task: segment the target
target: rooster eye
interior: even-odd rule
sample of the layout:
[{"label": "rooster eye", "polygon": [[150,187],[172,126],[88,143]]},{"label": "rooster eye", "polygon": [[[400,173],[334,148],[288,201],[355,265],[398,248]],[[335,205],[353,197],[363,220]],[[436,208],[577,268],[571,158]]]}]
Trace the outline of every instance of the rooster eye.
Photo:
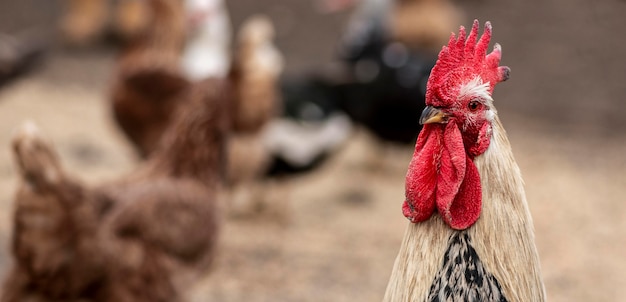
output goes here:
[{"label": "rooster eye", "polygon": [[481,103],[477,101],[470,101],[468,105],[468,107],[470,111],[474,111],[478,110],[481,106]]}]

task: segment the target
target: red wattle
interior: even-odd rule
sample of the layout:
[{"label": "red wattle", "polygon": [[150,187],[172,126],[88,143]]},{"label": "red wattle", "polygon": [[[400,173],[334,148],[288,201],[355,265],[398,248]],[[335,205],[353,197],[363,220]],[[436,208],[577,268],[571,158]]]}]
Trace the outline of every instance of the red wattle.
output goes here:
[{"label": "red wattle", "polygon": [[[437,206],[440,210],[449,206],[453,201],[458,192],[466,172],[466,155],[462,137],[459,129],[453,120],[447,124],[443,134],[443,139],[442,154],[439,161],[439,166],[437,182],[436,201]],[[448,220],[452,217],[444,217],[444,220]],[[443,216],[449,214],[440,212]]]},{"label": "red wattle", "polygon": [[480,215],[482,202],[482,196],[479,172],[474,164],[467,155],[466,157],[466,165],[465,174],[457,194],[451,202],[446,204],[440,204],[438,201],[438,209],[444,221],[453,229],[462,230],[468,228],[476,222]]},{"label": "red wattle", "polygon": [[479,218],[482,200],[479,172],[466,152],[461,133],[454,120],[445,125],[425,125],[417,140],[415,152],[407,173],[406,182],[406,199],[403,205],[403,214],[415,223],[429,219],[433,213],[436,206],[443,220],[452,228],[460,230],[470,227]]},{"label": "red wattle", "polygon": [[409,166],[406,177],[405,188],[405,195],[406,199],[403,205],[403,215],[413,222],[420,222],[428,219],[434,213],[435,205],[435,193],[437,182],[437,166],[441,151],[441,144],[443,132],[443,126],[427,124],[423,128],[418,137],[414,154]]}]

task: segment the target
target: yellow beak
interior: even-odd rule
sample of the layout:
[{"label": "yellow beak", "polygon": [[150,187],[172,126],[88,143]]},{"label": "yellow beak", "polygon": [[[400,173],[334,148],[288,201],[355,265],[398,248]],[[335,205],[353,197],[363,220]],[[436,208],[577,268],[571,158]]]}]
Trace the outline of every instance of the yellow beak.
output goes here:
[{"label": "yellow beak", "polygon": [[448,115],[441,110],[441,109],[430,106],[426,106],[422,113],[419,121],[421,125],[423,125],[433,123],[447,123],[448,119]]}]

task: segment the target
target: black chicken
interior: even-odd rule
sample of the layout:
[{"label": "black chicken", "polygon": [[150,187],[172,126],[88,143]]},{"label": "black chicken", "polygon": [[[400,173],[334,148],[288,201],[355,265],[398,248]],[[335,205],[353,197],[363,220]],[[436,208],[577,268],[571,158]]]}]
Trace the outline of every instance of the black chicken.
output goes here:
[{"label": "black chicken", "polygon": [[366,43],[350,43],[343,47],[341,52],[342,58],[348,68],[351,81],[333,85],[337,95],[336,102],[341,110],[348,114],[352,120],[368,129],[379,138],[384,141],[407,144],[414,142],[416,133],[422,128],[418,122],[420,114],[424,107],[424,99],[426,88],[426,83],[431,69],[434,65],[436,57],[411,51],[404,44],[392,41],[383,28],[373,26],[370,30],[364,32],[364,37],[357,39]]}]

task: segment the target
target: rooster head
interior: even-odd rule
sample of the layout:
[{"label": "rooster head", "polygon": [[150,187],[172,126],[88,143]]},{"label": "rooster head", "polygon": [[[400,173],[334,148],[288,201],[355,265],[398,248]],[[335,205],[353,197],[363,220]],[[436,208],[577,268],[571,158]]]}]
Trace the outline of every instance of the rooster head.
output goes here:
[{"label": "rooster head", "polygon": [[458,37],[452,34],[448,45],[443,47],[432,70],[427,85],[426,106],[419,121],[424,126],[417,140],[415,152],[408,169],[406,180],[406,199],[403,205],[403,213],[411,221],[415,223],[429,219],[436,209],[444,220],[451,228],[459,230],[466,229],[475,223],[480,215],[482,200],[480,176],[472,160],[487,150],[491,139],[492,129],[491,124],[496,114],[491,95],[496,84],[508,79],[510,68],[499,65],[502,50],[497,43],[493,51],[487,55],[487,48],[490,41],[492,30],[491,24],[487,22],[482,36],[478,39],[479,22],[475,20],[471,31],[467,39],[464,27],[460,28]]}]

